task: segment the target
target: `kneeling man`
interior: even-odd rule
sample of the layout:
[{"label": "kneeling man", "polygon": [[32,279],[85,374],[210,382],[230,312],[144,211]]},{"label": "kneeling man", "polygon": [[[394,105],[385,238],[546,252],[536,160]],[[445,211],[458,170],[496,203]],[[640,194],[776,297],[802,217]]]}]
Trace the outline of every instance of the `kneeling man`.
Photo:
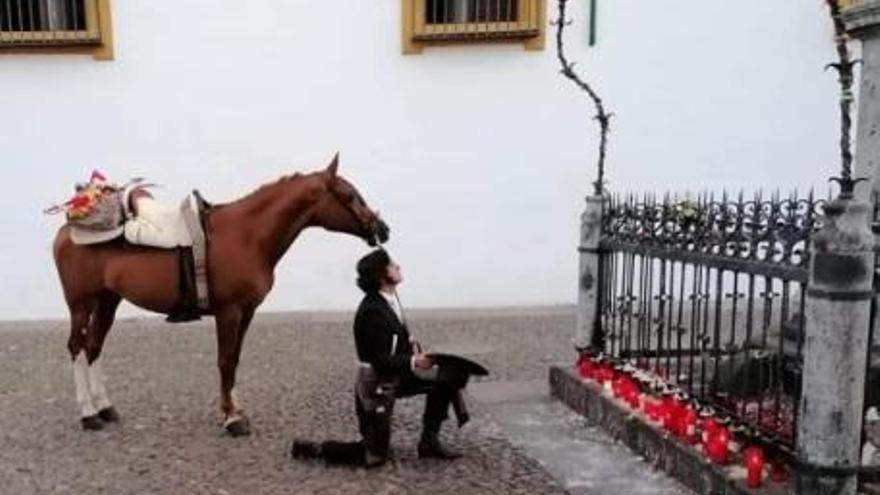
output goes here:
[{"label": "kneeling man", "polygon": [[426,405],[422,421],[422,431],[417,454],[422,458],[455,459],[460,455],[445,448],[438,439],[442,423],[447,418],[450,405],[454,404],[460,427],[467,419],[461,394],[469,376],[467,370],[458,369],[454,366],[438,366],[430,356],[423,353],[418,343],[411,338],[396,298],[395,288],[402,280],[400,268],[383,249],[377,249],[359,260],[357,267],[358,276],[357,283],[365,295],[357,311],[354,324],[354,336],[359,365],[355,391],[355,405],[362,440],[355,442],[326,441],[320,444],[299,440],[294,441],[291,454],[296,458],[320,457],[329,463],[362,465],[372,467],[384,464],[389,454],[392,413],[396,399],[426,393]]}]

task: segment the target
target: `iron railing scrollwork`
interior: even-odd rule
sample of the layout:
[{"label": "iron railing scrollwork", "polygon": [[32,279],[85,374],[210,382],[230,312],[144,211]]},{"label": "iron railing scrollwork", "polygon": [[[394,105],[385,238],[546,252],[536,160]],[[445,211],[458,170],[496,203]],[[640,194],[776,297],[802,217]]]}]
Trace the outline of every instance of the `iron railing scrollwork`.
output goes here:
[{"label": "iron railing scrollwork", "polygon": [[738,196],[702,194],[695,197],[613,197],[606,203],[602,221],[602,292],[600,310],[605,351],[614,358],[651,371],[688,394],[695,403],[725,413],[737,426],[790,453],[794,443],[803,336],[804,309],[811,235],[820,228],[826,200],[810,195]]},{"label": "iron railing scrollwork", "polygon": [[[727,260],[739,263],[742,271],[760,274],[762,269],[777,265],[807,269],[808,261],[807,243],[811,234],[821,226],[821,210],[826,202],[810,197],[799,199],[793,196],[785,199],[775,196],[764,200],[760,195],[746,201],[741,194],[734,202],[724,195],[719,201],[708,195],[704,195],[695,200],[665,198],[659,201],[649,197],[638,201],[633,197],[612,199],[603,218],[603,244],[609,247],[656,252],[664,249],[706,255],[703,259],[707,262]],[[723,263],[726,268],[731,263]]]}]

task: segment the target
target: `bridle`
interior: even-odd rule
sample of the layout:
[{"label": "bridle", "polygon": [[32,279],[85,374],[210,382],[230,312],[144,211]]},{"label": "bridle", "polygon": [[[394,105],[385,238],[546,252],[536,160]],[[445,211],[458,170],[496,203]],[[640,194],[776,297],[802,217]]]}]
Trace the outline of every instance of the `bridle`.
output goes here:
[{"label": "bridle", "polygon": [[[333,197],[362,227],[365,231],[369,232],[373,242],[377,245],[382,244],[379,234],[379,225],[381,221],[378,216],[374,214],[374,218],[364,221],[351,204],[352,202],[344,201],[336,190],[331,186],[327,188]],[[357,190],[352,188],[355,201],[359,201],[368,210],[370,210],[363,198]]]}]

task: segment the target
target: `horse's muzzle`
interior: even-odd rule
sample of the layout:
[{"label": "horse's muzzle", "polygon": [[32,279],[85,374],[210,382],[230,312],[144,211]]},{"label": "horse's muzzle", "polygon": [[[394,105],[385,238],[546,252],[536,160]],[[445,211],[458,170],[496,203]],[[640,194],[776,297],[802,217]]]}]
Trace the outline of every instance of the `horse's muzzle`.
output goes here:
[{"label": "horse's muzzle", "polygon": [[378,217],[373,224],[371,234],[368,239],[368,244],[371,246],[384,243],[389,239],[390,229],[386,223]]}]

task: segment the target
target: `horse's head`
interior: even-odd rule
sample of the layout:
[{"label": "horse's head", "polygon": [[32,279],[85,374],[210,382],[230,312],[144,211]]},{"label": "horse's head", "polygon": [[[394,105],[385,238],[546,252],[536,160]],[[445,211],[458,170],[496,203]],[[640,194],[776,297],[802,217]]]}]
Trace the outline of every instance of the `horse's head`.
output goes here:
[{"label": "horse's head", "polygon": [[338,164],[338,153],[329,166],[321,173],[324,177],[327,190],[327,194],[315,214],[316,222],[328,230],[348,233],[362,238],[371,246],[386,242],[389,236],[389,227],[379,216],[377,212],[368,207],[358,190],[348,181],[337,174]]}]

